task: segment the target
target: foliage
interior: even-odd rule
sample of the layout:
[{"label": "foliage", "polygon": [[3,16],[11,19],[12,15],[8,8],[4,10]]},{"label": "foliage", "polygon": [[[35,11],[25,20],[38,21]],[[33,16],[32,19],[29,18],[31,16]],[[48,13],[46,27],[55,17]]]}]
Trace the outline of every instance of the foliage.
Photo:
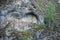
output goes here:
[{"label": "foliage", "polygon": [[24,40],[29,40],[28,36],[24,36],[23,39]]},{"label": "foliage", "polygon": [[47,28],[47,30],[53,31],[55,29],[51,28]]},{"label": "foliage", "polygon": [[39,24],[37,25],[31,29],[38,30],[43,29],[44,24],[43,26],[43,24]]},{"label": "foliage", "polygon": [[27,31],[26,29],[26,31],[22,30],[18,31],[14,31],[14,33],[16,36],[17,37],[19,38],[17,39],[25,40],[29,40],[29,36],[33,33],[31,31]]},{"label": "foliage", "polygon": [[47,29],[49,30],[53,30],[54,28],[55,22],[56,24],[55,13],[55,6],[50,0],[48,4],[48,5],[45,9],[45,17],[44,15],[45,19],[45,20],[47,24],[45,25],[48,25]]},{"label": "foliage", "polygon": [[56,20],[55,19],[55,7],[53,3],[51,2],[49,2],[48,5],[45,10],[45,19],[49,22]]}]

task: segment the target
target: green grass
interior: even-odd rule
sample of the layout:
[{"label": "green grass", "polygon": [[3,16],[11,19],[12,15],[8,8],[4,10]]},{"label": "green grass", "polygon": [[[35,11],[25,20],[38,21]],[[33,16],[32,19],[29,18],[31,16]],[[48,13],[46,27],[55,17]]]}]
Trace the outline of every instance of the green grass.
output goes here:
[{"label": "green grass", "polygon": [[35,30],[39,30],[43,29],[44,25],[43,24],[39,24],[35,26],[31,29]]},{"label": "green grass", "polygon": [[51,26],[52,23],[53,25],[56,24],[56,20],[55,15],[56,17],[55,10],[55,6],[51,1],[47,4],[49,5],[45,8],[45,17],[44,15],[45,20],[48,24],[47,30],[54,30],[54,26]]},{"label": "green grass", "polygon": [[29,40],[29,37],[28,36],[24,36],[23,39],[24,40]]},{"label": "green grass", "polygon": [[53,3],[51,2],[49,2],[48,5],[49,6],[45,8],[45,19],[50,22],[55,20],[55,7]]}]

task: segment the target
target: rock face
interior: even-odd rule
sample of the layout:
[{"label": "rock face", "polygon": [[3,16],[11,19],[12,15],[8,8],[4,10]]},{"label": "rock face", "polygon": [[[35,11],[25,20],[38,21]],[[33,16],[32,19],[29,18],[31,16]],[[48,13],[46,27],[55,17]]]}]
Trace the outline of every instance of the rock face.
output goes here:
[{"label": "rock face", "polygon": [[[32,0],[13,0],[13,1],[9,0],[8,3],[4,7],[1,7],[0,12],[1,15],[0,16],[1,16],[1,20],[0,20],[0,40],[23,40],[23,38],[22,37],[25,37],[21,35],[21,33],[24,35],[24,33],[26,33],[26,31],[28,31],[28,33],[27,34],[30,34],[31,33],[31,35],[28,36],[29,37],[29,40],[57,40],[57,39],[55,39],[58,36],[56,34],[57,34],[57,32],[51,32],[51,31],[48,31],[44,29],[41,29],[41,30],[35,30],[35,29],[31,29],[36,26],[34,25],[41,24],[41,23],[44,24],[44,12],[41,12],[36,9],[35,5],[34,5],[34,2]],[[22,32],[20,33],[20,31]],[[56,33],[54,34],[54,33]],[[43,4],[44,4],[44,3]],[[24,32],[25,31],[25,32]],[[31,32],[32,32],[32,33]],[[22,37],[21,36],[22,36]],[[22,39],[21,38],[22,38]],[[25,40],[25,39],[24,40]]]},{"label": "rock face", "polygon": [[[12,21],[14,21],[14,19],[20,20],[20,19],[23,20],[23,19],[21,19],[21,18],[25,17],[24,19],[26,20],[28,20],[32,22],[34,19],[36,24],[38,19],[39,20],[39,23],[41,22],[42,24],[44,19],[43,16],[39,14],[41,14],[40,12],[36,11],[36,9],[33,7],[32,3],[30,2],[30,0],[14,0],[12,3],[10,2],[10,4],[9,3],[5,5],[5,7],[0,10],[1,11],[1,15],[4,16],[7,18],[7,21],[10,21],[10,18]],[[31,15],[34,16],[34,17],[31,18],[29,18],[29,16],[28,15]],[[25,2],[25,1],[27,1]],[[26,18],[27,17],[27,19]],[[36,17],[34,18],[34,17]],[[29,18],[29,19],[28,18]],[[33,18],[33,19],[32,18]],[[31,20],[32,19],[32,20]]]},{"label": "rock face", "polygon": [[[13,1],[9,0],[7,4],[3,7],[0,9],[1,19],[0,21],[1,25],[0,30],[1,30],[0,34],[2,33],[4,34],[0,35],[1,37],[0,39],[3,40],[20,40],[18,37],[17,39],[14,33],[14,31],[18,31],[22,30],[26,31],[29,30],[36,24],[44,23],[43,20],[44,22],[44,18],[39,11],[36,10],[36,8],[34,8],[34,4],[33,6],[31,0],[15,0]],[[4,31],[5,32],[3,32],[3,31]],[[8,37],[9,37],[9,38],[8,39]]]}]

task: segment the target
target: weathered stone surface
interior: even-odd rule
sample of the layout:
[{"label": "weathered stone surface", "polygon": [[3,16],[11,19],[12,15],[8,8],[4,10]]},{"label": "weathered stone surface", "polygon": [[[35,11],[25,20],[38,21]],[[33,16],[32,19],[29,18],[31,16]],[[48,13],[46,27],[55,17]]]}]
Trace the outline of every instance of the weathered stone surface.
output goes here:
[{"label": "weathered stone surface", "polygon": [[[21,33],[23,33],[23,36],[25,32],[24,31],[29,31],[29,33],[28,34],[31,33],[31,35],[29,35],[29,38],[30,40],[59,40],[60,37],[60,33],[58,33],[57,31],[50,31],[45,29],[35,30],[31,28],[34,27],[36,25],[41,23],[44,24],[44,12],[37,10],[36,7],[35,7],[36,5],[34,5],[34,2],[32,0],[14,0],[14,1],[12,1],[10,0],[10,2],[8,2],[8,4],[5,5],[5,6],[0,9],[0,13],[1,15],[0,16],[1,16],[1,20],[0,20],[0,40],[22,40],[21,37],[22,36],[20,33],[17,33],[21,31]],[[42,8],[43,6],[45,7],[45,6],[48,6],[46,5],[48,2],[45,1],[43,0],[44,2],[41,1],[41,5],[43,5],[43,6],[41,6]],[[6,24],[11,23],[9,25]],[[59,30],[59,29],[58,29]],[[32,33],[31,33],[32,32]]]}]

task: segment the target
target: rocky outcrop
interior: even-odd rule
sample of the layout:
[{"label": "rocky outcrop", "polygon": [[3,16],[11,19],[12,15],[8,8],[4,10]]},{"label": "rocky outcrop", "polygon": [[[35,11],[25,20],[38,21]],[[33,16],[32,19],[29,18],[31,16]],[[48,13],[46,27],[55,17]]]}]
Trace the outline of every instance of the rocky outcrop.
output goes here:
[{"label": "rocky outcrop", "polygon": [[[29,40],[57,40],[57,38],[59,34],[57,36],[57,32],[56,31],[51,31],[50,29],[49,30],[46,30],[46,28],[44,24],[44,9],[47,5],[48,4],[48,1],[47,0],[45,1],[43,0],[41,1],[41,4],[39,6],[38,5],[35,5],[36,3],[34,2],[34,0],[13,0],[13,1],[12,0],[7,1],[7,4],[3,6],[5,6],[0,8],[0,13],[1,15],[0,16],[1,16],[1,20],[0,20],[0,40],[28,40],[29,39]],[[43,9],[39,8],[39,6],[41,6]],[[40,25],[41,23],[42,25]],[[39,4],[38,2],[37,3]],[[36,0],[35,0],[36,1]],[[37,8],[38,7],[38,8]]]}]

